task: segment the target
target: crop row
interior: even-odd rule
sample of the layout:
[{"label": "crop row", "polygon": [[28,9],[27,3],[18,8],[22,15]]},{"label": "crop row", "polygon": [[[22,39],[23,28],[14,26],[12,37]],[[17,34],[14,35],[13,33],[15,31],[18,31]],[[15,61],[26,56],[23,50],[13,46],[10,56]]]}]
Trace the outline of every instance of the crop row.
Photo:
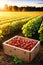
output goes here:
[{"label": "crop row", "polygon": [[38,31],[39,35],[40,42],[41,41],[43,41],[43,20],[42,23]]},{"label": "crop row", "polygon": [[[37,16],[33,17],[28,17],[16,20],[9,21],[11,20],[0,23],[0,39],[1,41],[4,37],[14,33],[16,31],[21,30],[22,27],[22,31],[24,35],[24,36],[31,37],[34,35],[35,35],[36,31],[38,31],[38,30],[41,24],[42,27],[41,23],[42,21],[42,16]],[[43,33],[43,32],[42,31],[42,33]]]},{"label": "crop row", "polygon": [[[43,41],[43,22],[42,22],[42,16],[40,16],[28,21],[26,24],[23,25],[23,27],[22,27],[22,32],[24,36],[26,36],[26,37],[33,37],[36,34],[36,32],[38,33],[38,29],[40,34],[40,37],[39,37],[40,38],[40,41]],[[40,27],[40,30],[39,27]],[[37,35],[36,35],[37,38]],[[41,23],[42,23],[42,24]],[[41,25],[41,26],[40,26]]]},{"label": "crop row", "polygon": [[[0,21],[0,25],[2,25],[10,22],[10,23],[14,21],[16,22],[17,21],[21,21],[29,18],[33,18],[35,16],[32,17],[31,15],[30,17],[26,17],[22,18],[24,17],[20,18],[11,18]],[[37,17],[36,15],[35,17]]]},{"label": "crop row", "polygon": [[19,20],[15,21],[11,20],[13,21],[2,22],[2,25],[0,22],[0,39],[1,41],[3,37],[10,34],[10,33],[14,33],[13,32],[21,29],[23,25],[27,23],[28,21],[29,20],[33,18],[34,17],[29,17],[31,18],[26,18]]},{"label": "crop row", "polygon": [[33,36],[38,29],[40,25],[42,20],[41,17],[37,17],[33,19],[28,21],[24,26],[23,24],[22,31],[24,35],[24,36],[31,37],[32,37],[32,34]]}]

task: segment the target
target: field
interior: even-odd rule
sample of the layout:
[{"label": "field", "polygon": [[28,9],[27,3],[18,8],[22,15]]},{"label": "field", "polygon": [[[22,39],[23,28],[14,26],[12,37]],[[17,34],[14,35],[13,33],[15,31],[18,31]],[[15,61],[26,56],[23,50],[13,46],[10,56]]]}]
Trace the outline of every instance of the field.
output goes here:
[{"label": "field", "polygon": [[[4,54],[3,49],[1,46],[3,44],[1,43],[8,39],[16,35],[21,35],[25,37],[25,36],[28,37],[36,39],[40,40],[42,43],[43,45],[43,12],[0,12],[0,65],[7,65],[5,64],[10,65],[15,65],[15,64],[12,57],[9,56]],[[35,65],[39,65],[42,64],[43,65],[43,46],[40,46],[40,51],[38,55],[37,55],[35,59],[34,57],[34,59],[31,63],[23,62],[19,65],[33,65],[31,64]],[[34,23],[34,21],[35,21],[35,22]],[[30,22],[30,23],[29,24],[29,22]],[[25,24],[26,24],[26,25],[25,26]],[[35,30],[35,31],[34,32],[34,30]],[[29,31],[30,31],[30,32],[29,33]],[[39,38],[40,38],[41,39],[39,39]],[[40,58],[40,59],[39,60],[39,58]],[[17,65],[18,65],[18,64],[17,63]]]},{"label": "field", "polygon": [[35,16],[39,15],[43,15],[43,11],[41,12],[0,12],[0,18],[4,18],[2,19],[7,18],[9,18],[7,19],[15,17],[16,18],[17,16],[17,18],[21,17],[19,18],[24,17],[34,16],[37,15]]},{"label": "field", "polygon": [[14,20],[23,18],[33,16],[38,16],[43,15],[43,11],[41,12],[0,12],[0,22],[3,21],[12,20],[13,19]]},{"label": "field", "polygon": [[32,17],[30,16],[34,17],[32,16],[38,16],[43,15],[43,11],[41,12],[0,12],[0,23],[2,20],[2,22],[10,20],[12,21],[13,20],[19,19],[27,17]]},{"label": "field", "polygon": [[[23,25],[26,24],[30,20],[34,19],[35,18],[36,20],[37,21],[37,17],[39,17],[39,20],[40,22],[35,22],[38,23],[39,25],[36,26],[39,28],[42,21],[40,21],[42,19],[42,16],[43,16],[43,12],[0,12],[0,40],[2,40],[2,38],[11,34],[13,34],[14,32],[16,33],[15,31],[18,31],[22,29],[22,27],[26,28]],[[33,34],[35,32],[33,31],[33,33],[32,32],[29,34],[27,33],[28,31],[26,32],[24,30],[22,30],[24,36],[27,36],[28,37],[28,35],[30,35],[29,37],[33,38],[31,37]],[[24,34],[24,32],[26,33]],[[28,34],[28,35],[26,35],[26,34]],[[31,33],[32,35],[30,35]],[[31,25],[30,25],[31,28]],[[42,40],[43,40],[43,37]],[[16,24],[16,23],[18,23]],[[31,24],[33,24],[31,23]],[[35,24],[36,25],[36,24]],[[39,26],[39,27],[38,26]],[[42,27],[43,27],[43,26]],[[37,29],[36,29],[37,30]],[[36,31],[35,31],[36,32]],[[39,33],[40,33],[40,32]]]}]

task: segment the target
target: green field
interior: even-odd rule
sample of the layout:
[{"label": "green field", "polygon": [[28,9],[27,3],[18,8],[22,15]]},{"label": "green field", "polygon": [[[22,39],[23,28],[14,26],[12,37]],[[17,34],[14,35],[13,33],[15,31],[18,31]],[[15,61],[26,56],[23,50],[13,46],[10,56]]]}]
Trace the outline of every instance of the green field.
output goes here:
[{"label": "green field", "polygon": [[[5,36],[11,35],[11,34],[14,34],[15,32],[20,30],[23,35],[27,37],[31,37],[32,38],[34,37],[34,35],[36,35],[36,37],[38,36],[38,38],[40,41],[43,41],[43,12],[0,12],[0,41],[2,41],[5,38]],[[36,34],[37,31],[37,34]],[[40,31],[40,30],[42,30]],[[39,35],[39,36],[38,36]],[[36,39],[36,38],[35,39]]]}]

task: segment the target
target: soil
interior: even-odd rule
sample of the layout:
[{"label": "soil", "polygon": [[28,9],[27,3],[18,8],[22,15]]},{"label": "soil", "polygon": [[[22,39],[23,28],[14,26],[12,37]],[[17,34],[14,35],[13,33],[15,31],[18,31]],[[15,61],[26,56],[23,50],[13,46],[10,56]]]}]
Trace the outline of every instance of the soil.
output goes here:
[{"label": "soil", "polygon": [[38,54],[33,60],[31,63],[25,62],[23,60],[23,62],[19,64],[15,64],[13,60],[13,57],[11,57],[5,54],[2,47],[0,45],[0,65],[43,65],[43,46],[40,46],[40,50]]},{"label": "soil", "polygon": [[[7,55],[4,53],[3,47],[0,45],[0,65],[43,65],[43,46],[40,45],[40,50],[39,53],[37,55],[33,60],[31,63],[25,62],[23,61],[22,63],[19,64],[15,64],[13,60],[13,57],[11,57]],[[5,38],[4,42],[6,40],[16,35],[9,36],[9,38]],[[22,36],[22,34],[18,34]],[[17,34],[16,34],[17,35]]]}]

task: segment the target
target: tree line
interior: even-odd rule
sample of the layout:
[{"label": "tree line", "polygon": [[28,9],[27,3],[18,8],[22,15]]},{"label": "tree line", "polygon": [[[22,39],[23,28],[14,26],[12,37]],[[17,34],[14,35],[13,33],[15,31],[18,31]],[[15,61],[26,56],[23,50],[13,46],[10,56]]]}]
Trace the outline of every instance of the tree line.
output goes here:
[{"label": "tree line", "polygon": [[43,11],[43,7],[32,7],[28,6],[24,7],[12,6],[5,5],[4,10],[5,11]]}]

